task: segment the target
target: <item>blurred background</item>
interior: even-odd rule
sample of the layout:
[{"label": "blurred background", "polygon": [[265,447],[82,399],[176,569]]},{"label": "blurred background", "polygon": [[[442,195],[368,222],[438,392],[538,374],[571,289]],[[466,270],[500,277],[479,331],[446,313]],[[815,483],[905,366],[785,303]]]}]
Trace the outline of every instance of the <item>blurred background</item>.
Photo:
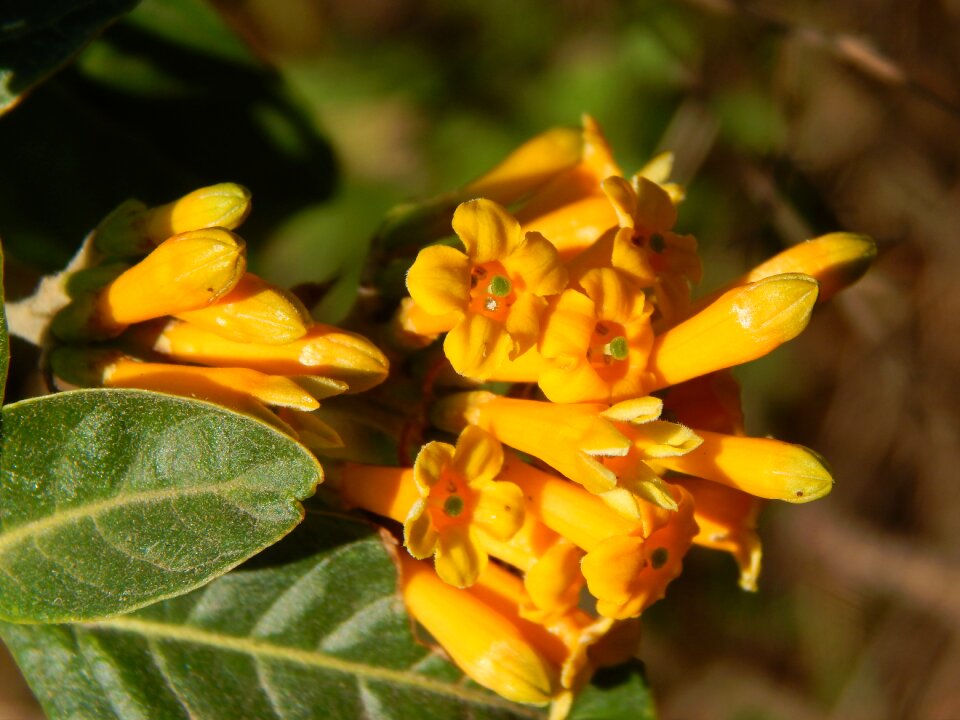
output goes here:
[{"label": "blurred background", "polygon": [[[128,196],[160,204],[203,184],[231,180],[251,188],[256,208],[243,230],[254,270],[279,284],[322,283],[316,311],[323,320],[339,321],[354,298],[369,237],[392,203],[451,189],[480,174],[524,140],[554,125],[575,125],[586,111],[603,125],[622,167],[630,173],[660,150],[676,153],[675,178],[689,187],[677,228],[697,235],[705,260],[705,292],[794,242],[837,229],[868,233],[881,245],[879,261],[862,281],[819,310],[801,338],[741,370],[749,434],[769,434],[813,447],[831,461],[838,482],[831,496],[807,506],[768,505],[760,524],[766,552],[758,594],[740,592],[732,559],[695,548],[666,598],[645,615],[644,662],[663,720],[960,719],[960,220],[960,2],[954,0],[733,1],[495,0],[145,0],[0,121],[0,236],[5,244],[7,298],[28,294],[40,276],[63,266],[96,222]],[[0,719],[41,717],[8,657],[0,653]],[[28,394],[35,357],[28,346],[15,341],[8,402]]]}]

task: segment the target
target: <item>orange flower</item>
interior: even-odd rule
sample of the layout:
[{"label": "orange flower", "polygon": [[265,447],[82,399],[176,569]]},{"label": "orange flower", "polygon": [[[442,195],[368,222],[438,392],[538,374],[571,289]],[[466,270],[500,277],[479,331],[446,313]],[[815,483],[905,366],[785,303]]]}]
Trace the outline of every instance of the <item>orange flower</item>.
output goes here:
[{"label": "orange flower", "polygon": [[407,287],[415,303],[427,313],[458,318],[444,340],[444,351],[457,373],[481,380],[486,379],[508,358],[515,358],[536,344],[540,334],[540,318],[546,306],[545,297],[562,291],[568,278],[554,247],[537,233],[522,233],[519,224],[503,207],[489,200],[475,200],[461,204],[454,214],[453,227],[465,247],[465,252],[446,246],[430,246],[419,253],[407,276]]}]

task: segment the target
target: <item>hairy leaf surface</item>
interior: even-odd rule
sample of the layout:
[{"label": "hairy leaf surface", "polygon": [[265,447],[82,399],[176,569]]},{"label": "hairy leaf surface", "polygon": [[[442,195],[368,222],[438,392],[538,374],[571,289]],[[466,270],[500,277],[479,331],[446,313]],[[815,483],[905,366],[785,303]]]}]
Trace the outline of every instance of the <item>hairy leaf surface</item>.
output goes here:
[{"label": "hairy leaf surface", "polygon": [[656,715],[651,694],[647,686],[642,670],[642,664],[636,661],[624,665],[599,671],[595,675],[592,683],[578,697],[571,710],[568,720],[622,720],[628,718],[632,720],[656,720]]},{"label": "hairy leaf surface", "polygon": [[[111,720],[123,718],[284,719],[353,720],[357,718],[437,720],[543,717],[541,710],[513,704],[468,683],[455,668],[415,640],[396,588],[396,573],[380,540],[358,521],[325,518],[311,530],[301,529],[255,561],[261,566],[238,569],[193,593],[150,606],[136,613],[92,623],[54,626],[0,625],[1,632],[50,718]],[[301,557],[276,563],[276,548],[296,544]]]},{"label": "hairy leaf surface", "polygon": [[85,390],[33,399],[4,407],[2,412],[3,432],[0,460],[0,618],[16,622],[54,622],[92,619],[127,611],[198,587],[275,542],[299,523],[303,511],[298,501],[312,494],[323,473],[309,451],[268,425],[206,403],[140,391],[116,390]]}]

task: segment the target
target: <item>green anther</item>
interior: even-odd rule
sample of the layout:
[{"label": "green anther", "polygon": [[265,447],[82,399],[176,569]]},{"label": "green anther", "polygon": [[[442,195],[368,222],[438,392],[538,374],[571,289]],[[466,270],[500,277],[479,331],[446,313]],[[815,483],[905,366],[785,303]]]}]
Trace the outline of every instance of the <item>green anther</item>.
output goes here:
[{"label": "green anther", "polygon": [[464,508],[464,500],[458,495],[453,494],[447,497],[443,505],[443,512],[450,517],[456,517],[460,515]]},{"label": "green anther", "polygon": [[669,557],[668,549],[660,547],[654,550],[651,554],[650,560],[651,564],[654,569],[659,569],[665,565]]},{"label": "green anther", "polygon": [[653,250],[658,254],[663,252],[665,248],[665,241],[662,235],[658,233],[655,233],[650,236],[650,245]]},{"label": "green anther", "polygon": [[488,292],[495,297],[505,297],[511,292],[512,288],[510,280],[506,277],[501,275],[494,275],[488,287]]},{"label": "green anther", "polygon": [[629,348],[626,338],[623,336],[617,336],[608,343],[604,349],[607,354],[617,360],[625,360],[628,358]]}]

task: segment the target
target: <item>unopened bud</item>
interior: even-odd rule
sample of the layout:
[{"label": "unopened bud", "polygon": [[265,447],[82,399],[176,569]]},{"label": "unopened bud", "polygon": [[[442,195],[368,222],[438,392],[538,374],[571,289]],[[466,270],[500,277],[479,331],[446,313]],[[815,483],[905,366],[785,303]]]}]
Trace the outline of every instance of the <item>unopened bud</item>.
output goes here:
[{"label": "unopened bud", "polygon": [[247,189],[235,183],[220,183],[194,191],[170,203],[149,209],[140,201],[128,200],[111,213],[97,228],[95,236],[96,247],[108,255],[130,255],[145,254],[171,236],[189,231],[215,227],[220,227],[230,230],[238,228],[250,211],[251,195]]},{"label": "unopened bud", "polygon": [[783,343],[797,336],[808,324],[818,293],[818,285],[815,279],[801,274],[786,274],[775,276],[728,291],[694,316],[656,337],[650,354],[649,369],[654,373],[655,383],[651,390],[679,383],[707,373],[750,361],[768,353]]},{"label": "unopened bud", "polygon": [[305,335],[312,322],[307,310],[295,296],[272,285],[250,273],[246,273],[229,293],[205,308],[175,314],[177,318],[191,323],[234,341],[269,344],[282,344],[296,340]]}]

